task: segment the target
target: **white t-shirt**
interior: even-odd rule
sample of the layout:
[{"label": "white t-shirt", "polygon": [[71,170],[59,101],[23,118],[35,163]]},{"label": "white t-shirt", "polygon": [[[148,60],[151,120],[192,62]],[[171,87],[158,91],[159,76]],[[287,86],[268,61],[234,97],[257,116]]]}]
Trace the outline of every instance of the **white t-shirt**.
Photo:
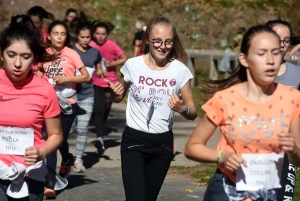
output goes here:
[{"label": "white t-shirt", "polygon": [[[182,63],[177,60],[173,60],[167,69],[160,71],[156,71],[152,70],[145,64],[143,56],[139,56],[127,60],[123,67],[120,70],[123,75],[126,82],[130,84],[126,114],[126,124],[130,127],[144,132],[156,134],[170,131],[172,126],[174,114],[167,105],[169,98],[172,94],[178,94],[180,89],[193,77],[188,68]],[[163,114],[169,118],[158,118],[158,113]],[[163,96],[166,98],[159,98],[160,102],[156,101],[158,96]]]}]

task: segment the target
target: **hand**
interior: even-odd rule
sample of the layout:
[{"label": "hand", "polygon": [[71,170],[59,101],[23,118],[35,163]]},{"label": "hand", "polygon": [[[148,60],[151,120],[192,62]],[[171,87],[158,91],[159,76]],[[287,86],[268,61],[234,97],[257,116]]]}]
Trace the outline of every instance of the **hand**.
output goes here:
[{"label": "hand", "polygon": [[184,110],[183,100],[181,100],[181,96],[179,97],[175,94],[173,94],[170,98],[168,104],[169,107],[173,110],[180,113],[181,112]]},{"label": "hand", "polygon": [[108,73],[106,70],[103,70],[102,73],[103,77],[106,77]]},{"label": "hand", "polygon": [[26,148],[25,153],[25,164],[29,165],[33,165],[37,163],[37,162],[41,160],[42,157],[40,151],[35,146],[31,146],[31,147]]},{"label": "hand", "polygon": [[103,70],[101,69],[97,71],[96,72],[97,76],[100,77],[104,77],[103,74]]},{"label": "hand", "polygon": [[104,63],[105,67],[109,67],[112,66],[112,62],[108,60],[105,60]]},{"label": "hand", "polygon": [[113,94],[113,96],[118,96],[123,95],[124,91],[124,88],[122,84],[118,82],[117,82],[114,84],[109,81],[110,80],[105,79],[104,80],[109,86],[111,90],[111,94]]},{"label": "hand", "polygon": [[53,81],[57,84],[62,84],[68,82],[69,82],[68,79],[68,77],[66,76],[57,76],[53,78]]},{"label": "hand", "polygon": [[247,166],[246,162],[241,156],[241,155],[231,152],[223,151],[222,156],[221,156],[223,159],[223,163],[226,169],[227,169],[234,172],[239,168],[242,163],[246,168]]},{"label": "hand", "polygon": [[283,151],[289,153],[294,153],[295,151],[295,147],[296,149],[295,144],[294,135],[290,133],[279,133],[281,134],[277,135],[279,138],[279,145]]}]

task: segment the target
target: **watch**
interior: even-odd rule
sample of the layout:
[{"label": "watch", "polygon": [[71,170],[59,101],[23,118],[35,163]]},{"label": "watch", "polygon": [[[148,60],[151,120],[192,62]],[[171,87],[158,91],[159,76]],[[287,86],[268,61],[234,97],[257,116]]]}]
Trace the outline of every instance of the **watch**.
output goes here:
[{"label": "watch", "polygon": [[189,114],[189,112],[190,108],[185,105],[184,106],[184,110],[181,112],[180,113],[181,115],[185,114]]}]

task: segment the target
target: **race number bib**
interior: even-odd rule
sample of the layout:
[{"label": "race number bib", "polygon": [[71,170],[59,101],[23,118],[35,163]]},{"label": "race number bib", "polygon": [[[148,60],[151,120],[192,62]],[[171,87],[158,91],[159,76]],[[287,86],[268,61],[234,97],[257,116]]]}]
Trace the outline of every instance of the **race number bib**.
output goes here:
[{"label": "race number bib", "polygon": [[171,108],[168,105],[168,104],[170,97],[169,95],[165,95],[160,93],[156,93],[154,97],[152,98],[154,98],[152,103],[154,108],[154,112],[153,117],[163,119],[168,120],[171,112]]},{"label": "race number bib", "polygon": [[7,127],[2,126],[0,126],[0,138],[1,142],[0,151],[1,154],[20,155],[25,155],[25,149],[34,145],[34,130],[30,128]]},{"label": "race number bib", "polygon": [[267,154],[244,154],[240,155],[246,160],[247,167],[241,166],[236,173],[236,189],[239,191],[244,191],[264,189],[272,189],[281,188],[280,181],[283,164],[283,153],[271,153]]}]

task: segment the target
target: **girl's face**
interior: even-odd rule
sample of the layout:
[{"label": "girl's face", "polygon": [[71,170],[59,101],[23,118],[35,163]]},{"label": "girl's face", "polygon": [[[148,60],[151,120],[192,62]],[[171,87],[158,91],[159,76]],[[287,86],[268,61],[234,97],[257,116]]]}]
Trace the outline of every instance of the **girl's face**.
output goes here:
[{"label": "girl's face", "polygon": [[17,40],[19,41],[13,41],[10,46],[5,49],[2,53],[1,59],[4,61],[4,67],[6,71],[6,74],[9,80],[13,82],[21,82],[25,80],[31,68],[32,64],[34,60],[34,56],[31,50],[26,42],[21,40]]},{"label": "girl's face", "polygon": [[30,16],[30,17],[34,24],[37,29],[41,29],[42,27],[42,21],[39,16]]},{"label": "girl's face", "polygon": [[77,15],[75,12],[71,12],[65,17],[67,18],[65,18],[68,23],[71,23],[74,19],[75,17],[76,19]]},{"label": "girl's face", "polygon": [[290,45],[291,35],[289,28],[283,25],[275,25],[272,29],[276,32],[280,39],[281,40],[280,44],[281,50],[280,48],[282,56],[284,56],[286,53]]},{"label": "girl's face", "polygon": [[58,51],[64,48],[67,37],[67,32],[63,25],[57,25],[55,26],[54,26],[48,36],[48,40],[50,40],[54,48]]},{"label": "girl's face", "polygon": [[108,35],[108,34],[105,28],[103,27],[98,27],[94,33],[93,35],[95,39],[95,42],[101,45],[102,44],[106,42]]},{"label": "girl's face", "polygon": [[247,55],[240,53],[239,57],[241,64],[247,68],[248,80],[251,79],[256,83],[263,85],[268,85],[274,82],[281,64],[282,56],[280,52],[280,45],[279,40],[277,36],[271,33],[263,32],[265,33],[260,33],[256,35],[252,38],[250,46]]},{"label": "girl's face", "polygon": [[157,25],[153,27],[149,34],[149,40],[147,43],[149,46],[150,53],[155,60],[161,60],[166,58],[169,54],[173,46],[173,32],[171,27],[166,25]]},{"label": "girl's face", "polygon": [[79,45],[83,48],[87,48],[89,45],[90,40],[91,42],[91,34],[90,30],[87,29],[85,30],[80,31],[77,37]]}]

